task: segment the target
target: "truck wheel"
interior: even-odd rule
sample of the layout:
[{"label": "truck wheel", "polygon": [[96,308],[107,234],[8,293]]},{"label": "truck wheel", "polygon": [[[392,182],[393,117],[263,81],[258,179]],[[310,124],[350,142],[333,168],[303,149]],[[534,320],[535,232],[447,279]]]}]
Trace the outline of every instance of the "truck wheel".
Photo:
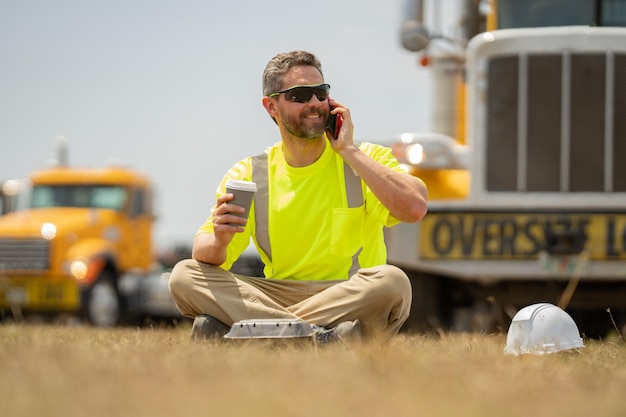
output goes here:
[{"label": "truck wheel", "polygon": [[409,273],[412,289],[412,305],[410,315],[403,327],[403,331],[417,333],[426,333],[437,332],[444,328],[439,311],[441,304],[441,290],[443,278],[429,274],[419,273]]},{"label": "truck wheel", "polygon": [[86,316],[90,323],[98,327],[111,327],[116,325],[120,322],[122,305],[120,297],[114,282],[112,274],[105,270],[98,279],[88,291],[86,299]]}]

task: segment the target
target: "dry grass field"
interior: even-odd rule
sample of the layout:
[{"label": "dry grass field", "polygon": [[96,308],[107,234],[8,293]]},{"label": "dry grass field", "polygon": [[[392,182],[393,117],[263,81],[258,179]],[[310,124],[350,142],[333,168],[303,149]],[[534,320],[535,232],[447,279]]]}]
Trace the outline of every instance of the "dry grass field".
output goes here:
[{"label": "dry grass field", "polygon": [[585,349],[544,356],[510,356],[502,354],[507,335],[451,334],[437,336],[401,335],[385,346],[366,345],[355,347],[336,345],[320,348],[313,346],[272,346],[264,344],[235,344],[220,342],[194,342],[190,340],[188,322],[177,327],[98,329],[85,326],[21,325],[7,323],[0,326],[0,416],[98,417],[103,416],[305,416],[482,416],[531,416],[535,417],[626,416],[626,346],[620,341],[585,341]]}]

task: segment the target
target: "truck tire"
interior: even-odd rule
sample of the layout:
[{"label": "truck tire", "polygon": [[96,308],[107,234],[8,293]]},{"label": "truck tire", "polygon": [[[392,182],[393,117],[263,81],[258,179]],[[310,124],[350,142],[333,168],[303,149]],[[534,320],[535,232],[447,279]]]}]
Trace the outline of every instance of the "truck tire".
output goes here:
[{"label": "truck tire", "polygon": [[114,275],[109,271],[103,271],[101,275],[97,280],[87,291],[85,299],[85,307],[84,309],[87,320],[93,325],[97,327],[112,327],[119,324],[122,316],[122,301],[115,284]]},{"label": "truck tire", "polygon": [[412,272],[409,270],[408,275],[411,282],[412,290],[412,303],[411,312],[409,317],[403,326],[402,331],[410,333],[436,333],[446,326],[441,321],[440,309],[442,304],[442,285],[443,278],[428,274]]}]

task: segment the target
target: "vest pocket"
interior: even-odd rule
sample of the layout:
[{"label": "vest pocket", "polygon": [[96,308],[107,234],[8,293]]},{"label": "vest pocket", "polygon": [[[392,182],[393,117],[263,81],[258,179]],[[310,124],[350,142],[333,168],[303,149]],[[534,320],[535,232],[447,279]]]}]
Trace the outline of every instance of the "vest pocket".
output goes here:
[{"label": "vest pocket", "polygon": [[331,238],[331,253],[336,256],[343,257],[351,257],[362,247],[363,239],[363,233],[364,211],[362,206],[358,208],[337,208],[333,209],[332,217]]}]

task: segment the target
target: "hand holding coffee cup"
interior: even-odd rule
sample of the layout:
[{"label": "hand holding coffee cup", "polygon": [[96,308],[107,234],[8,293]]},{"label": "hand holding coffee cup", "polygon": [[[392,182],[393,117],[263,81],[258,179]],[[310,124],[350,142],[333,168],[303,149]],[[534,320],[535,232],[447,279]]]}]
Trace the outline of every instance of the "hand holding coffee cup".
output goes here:
[{"label": "hand holding coffee cup", "polygon": [[[226,192],[234,194],[234,198],[227,203],[237,205],[245,209],[245,213],[234,213],[236,212],[229,213],[245,219],[248,219],[249,212],[254,195],[257,189],[254,182],[239,180],[228,180],[226,183]],[[232,223],[227,223],[232,226],[244,227],[244,224]]]}]

